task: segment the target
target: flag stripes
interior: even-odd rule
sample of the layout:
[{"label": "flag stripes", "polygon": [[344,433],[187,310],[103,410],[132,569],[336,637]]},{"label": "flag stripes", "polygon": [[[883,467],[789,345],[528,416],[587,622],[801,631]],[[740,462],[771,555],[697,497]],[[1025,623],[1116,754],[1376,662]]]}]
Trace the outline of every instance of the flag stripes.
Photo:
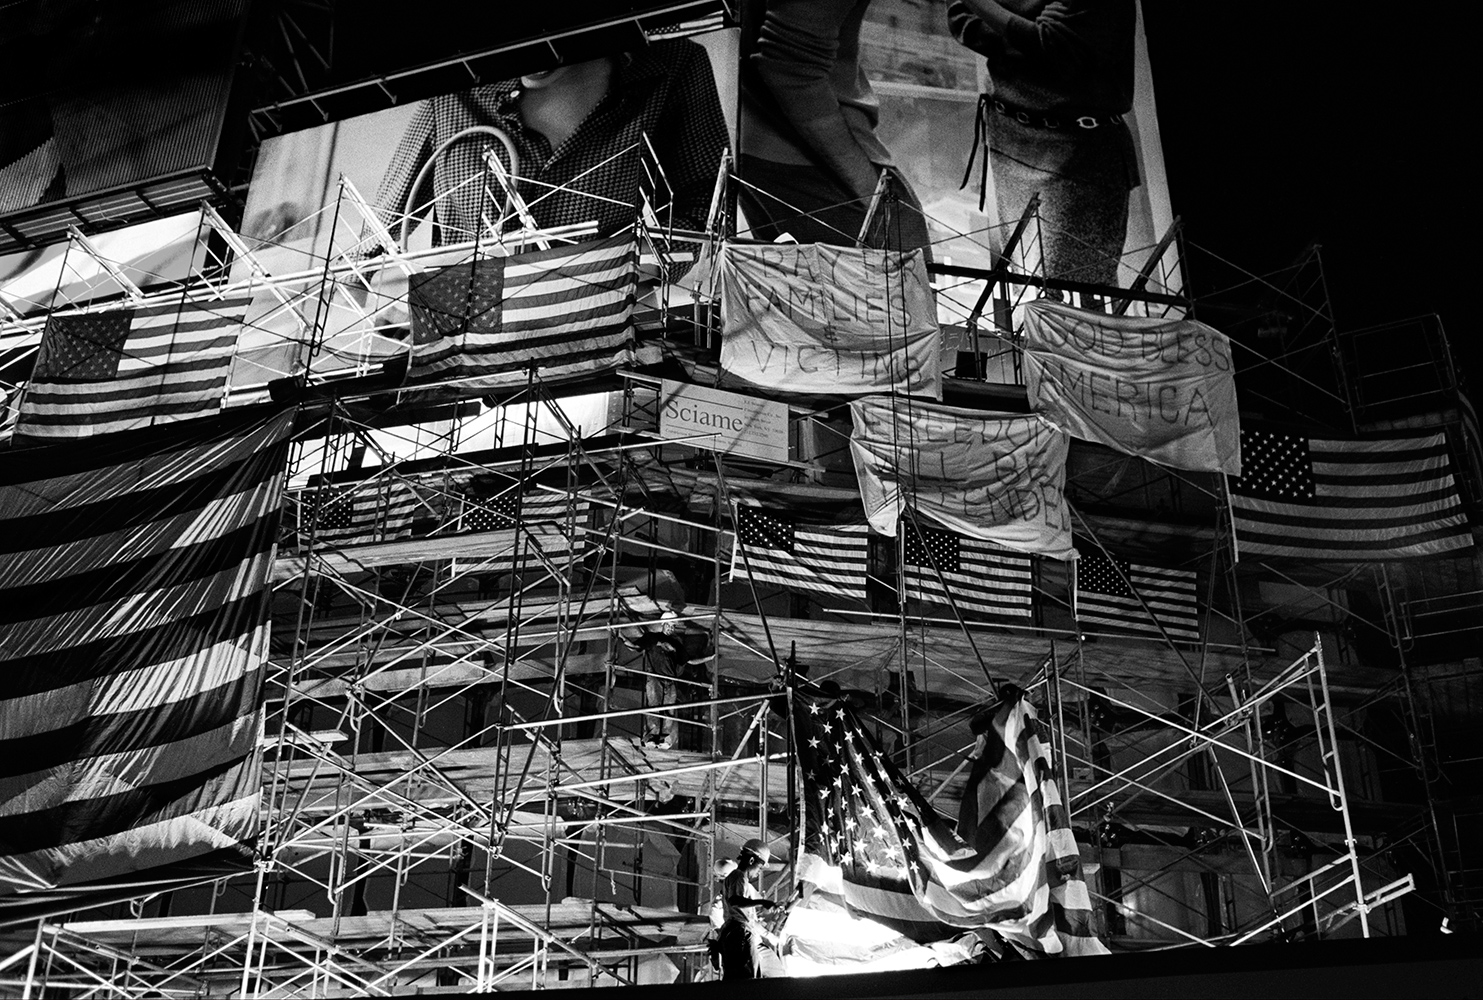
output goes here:
[{"label": "flag stripes", "polygon": [[[973,848],[976,857],[985,860],[1004,855],[1005,846],[1016,844],[1016,832],[1029,829],[1036,851],[1015,861],[1021,872],[1009,897],[991,881],[983,904],[996,931],[1028,950],[1050,954],[1079,955],[1108,953],[1091,926],[1091,902],[1065,802],[1055,776],[1048,743],[1033,706],[1023,697],[1000,705],[981,731],[973,754],[974,762],[960,807],[958,832]],[[968,861],[953,859],[952,868],[968,869]],[[982,860],[973,866],[982,871]]]},{"label": "flag stripes", "polygon": [[777,513],[747,504],[738,504],[735,508],[737,543],[733,549],[729,579],[773,584],[789,589],[815,592],[866,601],[865,583],[868,565],[869,528],[865,525],[809,525],[793,522]]},{"label": "flag stripes", "polygon": [[220,409],[241,326],[251,298],[245,294],[222,300],[194,297],[182,293],[159,302],[92,313],[60,314],[49,318],[35,372],[23,395],[17,429],[19,434],[42,439],[75,438],[212,415]]},{"label": "flag stripes", "polygon": [[408,378],[422,380],[479,377],[511,382],[534,366],[547,378],[603,370],[631,360],[634,344],[633,309],[636,296],[637,248],[632,231],[609,238],[508,257],[483,258],[413,276],[408,286],[414,342]]},{"label": "flag stripes", "polygon": [[[586,552],[585,530],[590,516],[591,502],[582,498],[572,499],[566,494],[532,491],[521,497],[511,490],[492,498],[465,496],[462,501],[458,527],[460,532],[481,534],[486,537],[478,543],[479,557],[454,560],[457,572],[508,572],[518,565],[534,569],[542,562],[537,552],[558,564],[564,564],[575,552],[580,559]],[[525,531],[517,535],[517,499],[519,503],[518,518]],[[568,536],[569,515],[575,532]]]},{"label": "flag stripes", "polygon": [[1090,930],[1090,898],[1081,875],[1079,854],[1050,766],[1048,750],[1036,732],[1034,711],[1022,698],[1000,706],[980,737],[957,831],[952,830],[879,748],[848,706],[839,701],[794,695],[796,740],[805,788],[804,856],[797,875],[842,898],[852,914],[883,923],[918,941],[940,940],[958,933],[953,928],[989,927],[1029,951],[1045,954],[1086,954],[1106,952]]},{"label": "flag stripes", "polygon": [[1318,439],[1261,430],[1243,430],[1242,445],[1245,462],[1244,475],[1231,481],[1231,502],[1239,547],[1243,555],[1358,561],[1407,558],[1432,555],[1472,547],[1472,537],[1452,470],[1444,434],[1371,441]]},{"label": "flag stripes", "polygon": [[1076,581],[1076,617],[1079,623],[1105,626],[1120,632],[1162,638],[1165,631],[1171,639],[1193,642],[1200,641],[1196,572],[1119,561],[1121,576],[1108,557],[1098,550],[1087,549],[1082,551],[1074,569]]},{"label": "flag stripes", "polygon": [[347,489],[336,490],[328,488],[304,490],[297,495],[298,529],[298,545],[307,545],[312,537],[316,545],[338,546],[387,542],[410,536],[412,521],[422,506],[416,489],[403,480],[394,478],[372,480]]},{"label": "flag stripes", "polygon": [[[1030,557],[1010,552],[990,543],[923,526],[918,529],[903,521],[901,529],[904,533],[902,576],[906,598],[955,604],[961,612],[1028,620],[1032,615],[1032,574]],[[923,537],[918,539],[915,531],[920,529]]]},{"label": "flag stripes", "polygon": [[259,694],[267,646],[267,595],[292,415],[243,414],[229,419],[111,436],[110,441],[13,452],[0,470],[0,629],[0,906],[3,910],[31,904],[70,887],[131,876],[143,885],[176,879],[182,865],[221,860],[255,834],[261,781],[256,745],[260,724]]}]

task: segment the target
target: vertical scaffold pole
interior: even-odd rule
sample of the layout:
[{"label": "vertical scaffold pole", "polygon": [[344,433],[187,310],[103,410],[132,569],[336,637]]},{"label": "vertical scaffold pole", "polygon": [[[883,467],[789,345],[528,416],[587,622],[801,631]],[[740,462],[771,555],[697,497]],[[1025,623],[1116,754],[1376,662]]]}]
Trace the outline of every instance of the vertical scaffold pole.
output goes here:
[{"label": "vertical scaffold pole", "polygon": [[1324,718],[1322,724],[1327,731],[1328,747],[1325,755],[1332,763],[1331,773],[1334,785],[1336,806],[1342,817],[1346,847],[1348,852],[1356,899],[1357,911],[1363,937],[1370,937],[1368,914],[1369,907],[1366,901],[1359,862],[1357,842],[1353,830],[1342,773],[1342,768],[1326,673],[1321,636],[1315,632],[1315,643],[1313,648],[1320,685]]}]

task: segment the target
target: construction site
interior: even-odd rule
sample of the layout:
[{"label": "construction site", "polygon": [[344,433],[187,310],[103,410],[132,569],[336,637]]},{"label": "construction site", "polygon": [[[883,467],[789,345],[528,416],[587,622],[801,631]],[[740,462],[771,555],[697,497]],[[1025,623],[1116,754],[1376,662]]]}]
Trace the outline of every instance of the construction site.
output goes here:
[{"label": "construction site", "polygon": [[[470,238],[417,247],[408,232],[454,188],[392,219],[344,173],[313,209],[253,233],[241,198],[209,196],[195,208],[188,287],[219,300],[248,294],[260,349],[233,368],[222,408],[293,407],[280,528],[273,553],[260,737],[261,795],[250,869],[187,879],[0,928],[0,987],[23,997],[344,997],[704,982],[721,978],[711,959],[718,866],[754,837],[771,846],[760,893],[790,901],[806,836],[792,692],[806,684],[848,705],[895,767],[943,817],[960,815],[981,712],[1022,691],[1043,722],[1092,903],[1092,931],[1113,953],[1478,931],[1483,893],[1483,816],[1472,728],[1483,698],[1483,568],[1471,539],[1435,556],[1386,560],[1272,557],[1244,550],[1230,475],[1175,469],[1084,439],[1070,441],[1063,486],[1079,559],[1029,556],[1004,605],[965,603],[915,517],[893,539],[864,528],[848,399],[775,393],[779,448],[724,447],[705,429],[679,430],[666,405],[736,387],[721,377],[725,316],[715,262],[754,237],[736,203],[750,184],[729,151],[715,163],[705,226],[690,229],[667,212],[669,180],[652,147],[623,150],[648,165],[631,247],[641,279],[631,312],[636,346],[626,361],[587,372],[534,364],[492,377],[407,380],[416,286],[428,270],[580,246],[597,226],[538,227],[514,166],[489,140],[470,179],[486,224]],[[942,405],[985,413],[1029,415],[1024,321],[1031,302],[1050,300],[1087,314],[1205,322],[1230,337],[1250,479],[1252,435],[1424,440],[1445,465],[1469,525],[1483,513],[1483,456],[1478,425],[1437,316],[1372,330],[1336,328],[1317,250],[1277,274],[1253,274],[1188,239],[1177,216],[1128,241],[1113,285],[1055,275],[1045,261],[1056,227],[1033,197],[1017,216],[972,228],[894,195],[883,178],[857,237],[913,219],[930,233]],[[177,295],[73,225],[59,264],[61,296],[0,321],[0,377],[9,393],[28,377],[50,315]],[[742,526],[760,510],[780,515],[799,539],[807,521],[858,530],[859,587],[795,586],[763,564],[772,529]],[[260,145],[330,92],[314,78],[315,27],[295,4],[276,13],[284,91],[252,112]],[[694,3],[614,24],[670,40],[726,30],[736,19],[727,5]],[[884,13],[865,32],[882,99],[935,100],[925,84],[892,82]],[[1139,574],[1164,566],[1192,596],[1184,618],[1150,608]],[[1089,611],[1093,591],[1132,599],[1120,615]],[[1381,347],[1399,337],[1415,346],[1409,368]],[[844,970],[788,959],[789,976]]]}]

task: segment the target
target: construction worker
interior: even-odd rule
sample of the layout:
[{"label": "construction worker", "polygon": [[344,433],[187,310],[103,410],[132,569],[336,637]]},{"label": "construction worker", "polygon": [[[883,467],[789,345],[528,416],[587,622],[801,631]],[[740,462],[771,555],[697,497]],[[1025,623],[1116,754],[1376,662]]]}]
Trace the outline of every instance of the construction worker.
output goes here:
[{"label": "construction worker", "polygon": [[757,885],[763,868],[771,859],[771,851],[762,840],[753,837],[742,845],[734,866],[727,866],[722,889],[722,901],[725,917],[718,938],[723,980],[765,978],[761,950],[766,933],[761,925],[759,911],[776,909],[781,904],[763,897]]}]

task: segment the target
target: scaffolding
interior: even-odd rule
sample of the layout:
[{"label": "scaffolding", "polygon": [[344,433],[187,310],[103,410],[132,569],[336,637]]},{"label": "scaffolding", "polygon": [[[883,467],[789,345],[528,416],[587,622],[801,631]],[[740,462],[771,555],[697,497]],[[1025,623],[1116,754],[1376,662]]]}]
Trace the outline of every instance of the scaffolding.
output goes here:
[{"label": "scaffolding", "polygon": [[[891,593],[857,609],[728,579],[732,502],[790,494],[833,503],[856,498],[837,411],[793,407],[803,446],[790,463],[743,462],[656,434],[657,379],[635,370],[561,385],[530,369],[521,384],[493,390],[399,389],[389,374],[405,344],[407,276],[428,264],[584,235],[495,225],[469,244],[408,252],[347,180],[323,212],[332,236],[318,266],[274,277],[245,244],[235,246],[238,272],[272,285],[276,307],[261,323],[307,342],[298,366],[233,392],[233,405],[290,393],[300,404],[284,530],[274,568],[274,632],[264,733],[262,832],[252,873],[129,903],[127,912],[43,920],[0,961],[0,984],[24,995],[343,996],[706,980],[712,864],[754,834],[775,845],[764,891],[787,896],[798,849],[786,723],[775,710],[780,678],[794,671],[860,694],[867,719],[934,804],[951,816],[965,784],[970,716],[1010,681],[1043,703],[1106,940],[1128,950],[1403,932],[1402,899],[1419,885],[1394,863],[1398,843],[1448,849],[1434,804],[1381,802],[1376,761],[1397,755],[1366,730],[1365,712],[1382,699],[1419,719],[1409,679],[1361,665],[1337,626],[1359,616],[1345,606],[1297,650],[1260,642],[1276,600],[1245,610],[1255,575],[1280,571],[1237,561],[1223,483],[1088,449],[1071,474],[1081,532],[1099,545],[1142,538],[1181,549],[1208,581],[1201,643],[1095,634],[1074,619],[1074,579],[1042,565],[1035,586],[1049,610],[1028,625],[1010,625]],[[1021,385],[1019,316],[1032,289],[1057,292],[1083,307],[1161,316],[1188,310],[1178,226],[1136,254],[1136,278],[1126,290],[1084,286],[1038,272],[1036,203],[1006,233],[954,235],[993,243],[995,268],[934,267],[945,336],[957,348],[957,390],[983,406]],[[715,307],[702,290],[682,304],[659,294],[639,322],[643,357],[675,359],[697,382],[714,373]],[[1183,518],[1166,530],[1116,514],[1157,495]],[[1370,626],[1403,654],[1411,604]],[[662,635],[674,639],[683,670],[656,669],[647,653]],[[1321,583],[1285,580],[1310,617]],[[677,242],[671,232],[644,243],[663,270]],[[1464,864],[1456,836],[1434,879]],[[733,179],[722,162],[717,205]]]}]

